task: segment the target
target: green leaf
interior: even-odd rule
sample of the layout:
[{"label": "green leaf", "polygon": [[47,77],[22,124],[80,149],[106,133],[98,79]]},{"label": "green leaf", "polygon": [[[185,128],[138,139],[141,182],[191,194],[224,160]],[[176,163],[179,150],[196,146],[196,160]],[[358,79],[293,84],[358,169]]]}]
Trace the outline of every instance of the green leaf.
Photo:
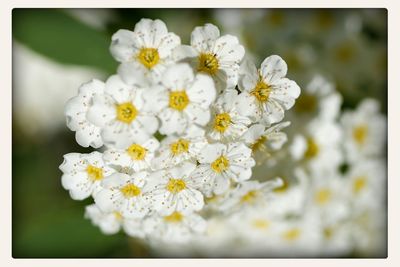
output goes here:
[{"label": "green leaf", "polygon": [[37,52],[61,63],[87,66],[94,67],[112,74],[116,71],[117,64],[110,55],[109,48],[111,37],[106,32],[102,32],[92,28],[78,21],[74,18],[61,10],[55,9],[13,9],[12,22],[13,37],[20,42]]}]

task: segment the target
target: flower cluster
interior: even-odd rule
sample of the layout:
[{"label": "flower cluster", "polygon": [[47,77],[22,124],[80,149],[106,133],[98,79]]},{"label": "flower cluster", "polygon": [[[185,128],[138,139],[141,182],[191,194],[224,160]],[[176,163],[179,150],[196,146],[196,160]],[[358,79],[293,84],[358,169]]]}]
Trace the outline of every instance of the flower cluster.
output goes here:
[{"label": "flower cluster", "polygon": [[[69,129],[76,132],[76,141],[83,147],[99,148],[101,152],[96,151],[88,154],[70,153],[65,155],[61,166],[63,187],[70,192],[71,199],[82,200],[92,196],[94,203],[86,208],[86,216],[106,234],[116,233],[122,228],[128,235],[145,239],[155,243],[172,242],[184,243],[208,236],[209,227],[207,223],[211,221],[219,214],[236,213],[245,205],[262,207],[269,201],[275,190],[285,184],[277,176],[267,181],[249,181],[253,176],[253,167],[262,163],[273,154],[278,154],[288,137],[281,130],[288,126],[290,122],[282,122],[286,112],[293,106],[300,93],[300,88],[295,82],[285,77],[287,73],[287,65],[283,59],[275,55],[267,57],[258,68],[245,57],[245,49],[233,35],[221,35],[218,28],[210,24],[195,28],[191,35],[190,45],[182,45],[179,36],[169,31],[163,21],[143,19],[135,25],[134,31],[120,30],[113,35],[110,50],[115,59],[120,63],[117,73],[105,81],[93,80],[81,86],[78,94],[67,102],[65,112]],[[260,221],[257,225],[263,229],[265,222]]]},{"label": "flower cluster", "polygon": [[81,86],[78,95],[68,101],[65,110],[67,125],[76,135],[76,141],[82,146],[100,149],[89,154],[68,153],[60,167],[63,173],[62,184],[74,200],[82,200],[92,196],[94,203],[86,207],[86,216],[106,234],[114,234],[122,229],[130,236],[144,239],[161,255],[186,256],[191,255],[220,256],[318,256],[383,255],[385,250],[386,178],[385,165],[386,117],[381,114],[378,102],[373,99],[363,99],[353,111],[342,108],[342,97],[333,83],[316,74],[301,91],[295,82],[287,78],[287,63],[277,55],[266,57],[258,68],[235,36],[221,34],[216,26],[209,24],[194,28],[189,45],[182,45],[178,36],[168,31],[166,25],[160,20],[141,19],[132,31],[120,30],[113,35],[110,50],[115,59],[120,63],[116,74],[103,81],[93,80]]}]

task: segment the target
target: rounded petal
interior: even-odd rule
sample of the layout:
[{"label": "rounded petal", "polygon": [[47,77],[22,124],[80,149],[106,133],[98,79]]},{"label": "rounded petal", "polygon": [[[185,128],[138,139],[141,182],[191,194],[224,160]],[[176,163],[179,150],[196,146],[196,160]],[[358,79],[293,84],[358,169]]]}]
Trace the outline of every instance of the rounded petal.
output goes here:
[{"label": "rounded petal", "polygon": [[191,34],[191,46],[193,46],[196,50],[201,51],[210,51],[215,41],[220,35],[219,29],[214,25],[212,24],[205,24],[204,26],[200,27],[201,26],[195,27],[195,28]]},{"label": "rounded petal", "polygon": [[260,72],[261,70],[261,75],[267,84],[273,84],[278,80],[286,76],[287,72],[287,65],[285,61],[280,57],[276,55],[271,55],[273,56],[268,57],[262,62]]}]

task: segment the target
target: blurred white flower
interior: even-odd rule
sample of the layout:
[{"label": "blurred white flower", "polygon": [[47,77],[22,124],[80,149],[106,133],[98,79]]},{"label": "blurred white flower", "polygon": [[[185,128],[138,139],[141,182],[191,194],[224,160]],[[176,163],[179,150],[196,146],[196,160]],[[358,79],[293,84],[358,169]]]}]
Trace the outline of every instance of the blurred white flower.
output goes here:
[{"label": "blurred white flower", "polygon": [[384,154],[384,149],[387,132],[387,124],[385,116],[381,115],[379,111],[379,105],[377,101],[372,99],[364,99],[359,105],[355,111],[345,111],[341,117],[341,121],[344,133],[344,146],[346,153],[346,158],[352,162],[359,160],[363,160],[364,157],[375,157],[377,158]]},{"label": "blurred white flower", "polygon": [[13,43],[13,64],[15,67],[13,70],[13,112],[17,124],[24,134],[32,136],[50,136],[60,129],[65,128],[65,118],[62,111],[59,107],[64,106],[66,101],[75,95],[79,86],[84,83],[94,78],[101,79],[105,75],[97,70],[89,67],[66,65],[60,64],[33,51],[14,40]]}]

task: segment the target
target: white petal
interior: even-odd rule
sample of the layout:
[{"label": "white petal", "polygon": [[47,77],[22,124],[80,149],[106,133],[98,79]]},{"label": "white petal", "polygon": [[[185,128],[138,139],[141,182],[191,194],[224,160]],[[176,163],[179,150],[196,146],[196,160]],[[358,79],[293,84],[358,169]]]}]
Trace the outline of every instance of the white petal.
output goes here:
[{"label": "white petal", "polygon": [[182,63],[173,66],[167,69],[164,74],[162,80],[163,85],[167,88],[173,91],[181,91],[187,88],[188,84],[189,84],[194,80],[194,76],[193,71],[188,64]]},{"label": "white petal", "polygon": [[[224,66],[226,65],[239,64],[243,57],[245,52],[244,47],[240,45],[237,37],[230,35],[225,35],[223,36],[222,36],[216,40],[214,45],[213,52],[218,55],[217,56],[219,63]],[[239,69],[239,66],[237,66],[237,69]]]},{"label": "white petal", "polygon": [[112,42],[110,47],[110,51],[113,56],[117,61],[122,62],[126,62],[131,60],[135,55],[137,51],[137,47],[134,47],[133,45],[135,41],[136,35],[131,31],[122,29],[114,33],[112,37]]},{"label": "white petal", "polygon": [[206,125],[209,122],[210,118],[210,110],[208,109],[201,108],[199,105],[190,103],[187,107],[186,106],[185,112],[189,118],[189,122],[190,121],[202,126]]},{"label": "white petal", "polygon": [[261,65],[261,74],[263,78],[267,84],[272,84],[276,82],[278,80],[286,76],[287,72],[287,65],[285,61],[280,57],[276,55],[272,55],[264,60]]},{"label": "white petal", "polygon": [[197,74],[193,83],[189,89],[188,87],[186,91],[191,102],[194,102],[198,104],[202,107],[204,108],[208,108],[211,103],[213,103],[216,97],[216,91],[213,80],[207,75],[201,74]]},{"label": "white petal", "polygon": [[106,95],[95,95],[93,98],[93,104],[89,109],[87,113],[87,117],[88,121],[99,127],[103,127],[110,121],[116,117],[116,114],[115,103],[112,99],[112,98]]},{"label": "white petal", "polygon": [[204,147],[200,152],[198,158],[199,162],[202,163],[210,163],[212,162],[225,153],[227,148],[226,147],[224,144],[218,143],[214,143],[216,144],[209,144]]},{"label": "white petal", "polygon": [[191,44],[196,50],[201,51],[210,51],[215,41],[219,36],[220,34],[219,30],[215,25],[209,24],[205,24],[205,26],[201,27],[195,27],[195,28],[191,34]]}]

